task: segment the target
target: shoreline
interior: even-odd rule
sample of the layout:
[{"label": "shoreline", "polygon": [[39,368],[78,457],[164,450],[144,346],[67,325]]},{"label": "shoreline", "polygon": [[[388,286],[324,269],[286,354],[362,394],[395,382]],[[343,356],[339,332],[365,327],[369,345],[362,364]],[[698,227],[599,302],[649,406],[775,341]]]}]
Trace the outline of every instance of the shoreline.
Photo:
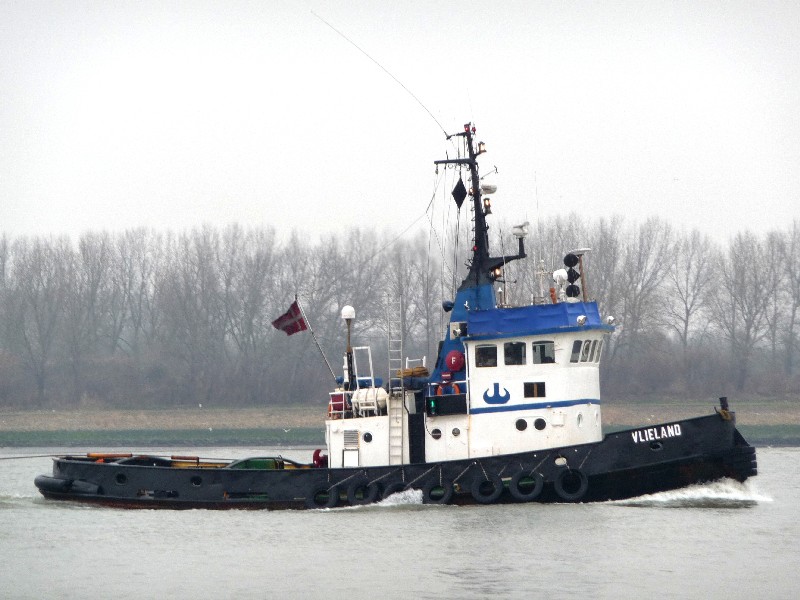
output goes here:
[{"label": "shoreline", "polygon": [[[308,444],[324,445],[324,406],[273,406],[261,408],[207,408],[127,410],[113,409],[46,410],[0,410],[0,446],[12,447],[59,446],[160,446],[171,445],[190,446]],[[800,411],[796,400],[789,398],[773,398],[731,402],[733,410],[739,409],[737,424],[744,437],[753,445],[800,445]],[[648,401],[636,399],[611,401],[602,405],[604,433],[709,414],[714,411],[715,403],[709,400],[661,399]]]}]

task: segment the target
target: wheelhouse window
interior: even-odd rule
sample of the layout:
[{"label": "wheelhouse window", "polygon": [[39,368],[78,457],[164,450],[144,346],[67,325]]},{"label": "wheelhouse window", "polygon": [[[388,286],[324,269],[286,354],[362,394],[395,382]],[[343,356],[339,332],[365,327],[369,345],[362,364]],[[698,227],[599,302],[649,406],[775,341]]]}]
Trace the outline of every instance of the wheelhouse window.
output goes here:
[{"label": "wheelhouse window", "polygon": [[544,341],[540,342],[532,342],[532,358],[533,364],[549,364],[555,362],[554,342],[550,341]]},{"label": "wheelhouse window", "polygon": [[580,359],[581,350],[583,343],[581,340],[575,340],[573,344],[570,361],[572,363],[577,363]]},{"label": "wheelhouse window", "polygon": [[504,344],[504,365],[522,365],[526,364],[526,344],[523,342],[508,342]]},{"label": "wheelhouse window", "polygon": [[589,361],[591,345],[591,341],[587,340],[583,343],[583,349],[582,347],[580,362],[587,362]]},{"label": "wheelhouse window", "polygon": [[483,345],[476,347],[475,362],[476,367],[497,367],[497,347],[494,345]]},{"label": "wheelhouse window", "polygon": [[541,398],[545,397],[545,382],[524,382],[524,397],[529,398]]},{"label": "wheelhouse window", "polygon": [[603,341],[599,339],[594,359],[596,363],[600,361],[601,353],[602,353]]}]

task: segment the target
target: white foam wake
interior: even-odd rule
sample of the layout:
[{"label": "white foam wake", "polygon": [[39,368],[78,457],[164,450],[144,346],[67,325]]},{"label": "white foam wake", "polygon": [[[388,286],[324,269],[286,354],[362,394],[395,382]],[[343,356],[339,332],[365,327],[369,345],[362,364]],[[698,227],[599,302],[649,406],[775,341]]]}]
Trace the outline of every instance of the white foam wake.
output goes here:
[{"label": "white foam wake", "polygon": [[350,511],[354,510],[361,511],[366,511],[383,509],[388,508],[403,507],[420,506],[423,504],[422,495],[422,491],[417,489],[411,489],[395,493],[380,501],[373,503],[354,506],[347,506],[330,509],[323,509],[321,510]]},{"label": "white foam wake", "polygon": [[772,498],[759,492],[752,481],[741,483],[729,478],[709,483],[693,485],[685,488],[637,497],[632,499],[622,500],[611,502],[615,504],[630,506],[652,506],[675,507],[741,508],[752,506],[764,502],[772,502]]},{"label": "white foam wake", "polygon": [[395,493],[377,503],[380,506],[394,506],[417,505],[421,505],[423,501],[422,491],[418,489],[410,489]]}]

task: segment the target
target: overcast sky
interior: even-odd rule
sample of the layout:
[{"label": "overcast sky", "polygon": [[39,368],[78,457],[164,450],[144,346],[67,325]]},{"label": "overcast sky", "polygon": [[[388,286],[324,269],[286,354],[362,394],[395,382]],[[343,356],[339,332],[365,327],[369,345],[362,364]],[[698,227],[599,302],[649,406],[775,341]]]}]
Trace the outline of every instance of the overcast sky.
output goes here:
[{"label": "overcast sky", "polygon": [[489,149],[482,167],[497,165],[495,213],[512,222],[574,211],[593,217],[618,213],[637,220],[657,214],[684,228],[697,227],[723,241],[737,230],[786,228],[800,211],[800,2],[503,2],[471,1],[401,2],[229,1],[219,2],[0,1],[0,233],[77,235],[89,229],[119,230],[139,226],[178,230],[204,224],[272,225],[281,232],[296,230],[314,235],[351,226],[403,229],[423,213],[433,192],[434,161],[451,148],[434,119],[388,75],[312,13],[321,15],[402,82],[450,133],[472,120]]}]

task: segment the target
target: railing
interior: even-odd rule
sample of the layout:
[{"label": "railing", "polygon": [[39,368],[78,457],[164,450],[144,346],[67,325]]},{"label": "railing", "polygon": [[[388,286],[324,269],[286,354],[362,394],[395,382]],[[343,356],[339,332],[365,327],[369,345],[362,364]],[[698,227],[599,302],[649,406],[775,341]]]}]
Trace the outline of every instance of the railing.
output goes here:
[{"label": "railing", "polygon": [[461,380],[446,382],[437,382],[429,383],[426,396],[458,395],[459,394],[467,394],[467,382],[465,378]]},{"label": "railing", "polygon": [[467,398],[467,384],[466,380],[458,380],[458,381],[439,383],[433,383],[429,384],[425,400],[425,412],[429,417],[433,417],[451,415],[464,415],[469,413],[469,408]]},{"label": "railing", "polygon": [[329,418],[350,418],[382,415],[387,413],[389,393],[382,387],[372,386],[370,387],[361,387],[353,391],[339,390],[329,393],[330,397],[328,407]]},{"label": "railing", "polygon": [[337,419],[351,418],[353,416],[352,401],[352,392],[342,390],[329,393],[330,398],[328,406],[328,418]]}]

